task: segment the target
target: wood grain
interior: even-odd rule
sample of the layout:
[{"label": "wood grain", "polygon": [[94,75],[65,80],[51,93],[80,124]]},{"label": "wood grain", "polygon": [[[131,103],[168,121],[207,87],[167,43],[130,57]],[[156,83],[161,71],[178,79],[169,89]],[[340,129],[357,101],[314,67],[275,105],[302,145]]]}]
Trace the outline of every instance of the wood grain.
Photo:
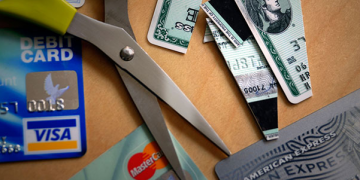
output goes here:
[{"label": "wood grain", "polygon": [[[263,138],[238,88],[219,51],[214,43],[202,43],[203,36],[205,31],[205,13],[200,11],[196,25],[187,54],[182,54],[152,45],[147,40],[146,36],[157,0],[129,0],[129,16],[138,42],[148,53],[168,74],[184,92],[217,132],[234,154]],[[360,88],[360,1],[356,0],[343,1],[339,0],[302,0],[308,54],[313,92],[313,97],[297,105],[289,103],[280,89],[278,103],[279,119],[279,129],[283,128],[310,114],[336,100]],[[0,179],[67,179],[71,177],[142,124],[142,120],[113,65],[103,53],[87,42],[83,42],[83,61],[88,151],[82,158],[9,163],[0,164]],[[208,179],[217,179],[214,170],[216,163],[225,158],[224,154],[163,102],[159,102],[168,126],[171,131]],[[104,21],[104,8],[103,1],[97,0],[86,0],[85,5],[78,11],[99,20]]]}]

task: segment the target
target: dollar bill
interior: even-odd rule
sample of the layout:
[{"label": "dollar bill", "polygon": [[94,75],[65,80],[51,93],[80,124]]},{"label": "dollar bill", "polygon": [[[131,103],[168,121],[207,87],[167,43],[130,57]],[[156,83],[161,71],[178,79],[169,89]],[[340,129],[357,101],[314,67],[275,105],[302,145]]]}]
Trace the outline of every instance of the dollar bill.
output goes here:
[{"label": "dollar bill", "polygon": [[218,163],[215,168],[216,172],[220,180],[247,180],[260,179],[267,180],[290,179],[338,179],[345,180],[360,179],[360,89],[323,108],[308,116],[285,128],[280,131],[281,138],[276,141],[267,142],[260,141]]},{"label": "dollar bill", "polygon": [[209,27],[208,26],[207,24],[206,26],[205,33],[203,41],[203,43],[211,42],[215,40],[214,39],[211,32]]},{"label": "dollar bill", "polygon": [[213,21],[221,30],[225,35],[231,42],[235,47],[239,47],[243,42],[243,39],[239,37],[239,36],[235,31],[227,22],[215,9],[208,1],[200,6],[208,16],[209,18],[213,20]]},{"label": "dollar bill", "polygon": [[235,0],[236,3],[252,32],[276,77],[286,96],[290,102],[296,104],[312,96],[312,92],[310,80],[309,66],[307,57],[306,42],[304,31],[303,20],[301,5],[301,0],[295,0],[290,1],[286,0]]},{"label": "dollar bill", "polygon": [[200,8],[201,0],[158,0],[156,6],[147,37],[150,43],[169,49],[182,53],[186,53],[191,37],[195,24],[198,14]]},{"label": "dollar bill", "polygon": [[208,17],[206,21],[222,54],[229,69],[232,73],[256,120],[262,132],[267,140],[278,139],[277,102],[277,86],[274,75],[272,73],[265,59],[253,37],[249,37],[240,47],[236,48],[213,22]]}]

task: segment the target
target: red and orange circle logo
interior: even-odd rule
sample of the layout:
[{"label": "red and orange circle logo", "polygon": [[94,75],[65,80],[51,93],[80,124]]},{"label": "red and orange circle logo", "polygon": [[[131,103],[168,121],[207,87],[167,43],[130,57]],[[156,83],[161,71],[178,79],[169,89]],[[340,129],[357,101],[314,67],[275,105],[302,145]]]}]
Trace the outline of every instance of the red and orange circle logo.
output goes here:
[{"label": "red and orange circle logo", "polygon": [[132,156],[129,160],[128,165],[128,171],[131,177],[132,177],[137,180],[145,180],[149,179],[154,175],[156,170],[161,169],[167,166],[168,162],[158,146],[155,141],[150,143],[144,148],[144,149],[142,153],[137,153]]}]

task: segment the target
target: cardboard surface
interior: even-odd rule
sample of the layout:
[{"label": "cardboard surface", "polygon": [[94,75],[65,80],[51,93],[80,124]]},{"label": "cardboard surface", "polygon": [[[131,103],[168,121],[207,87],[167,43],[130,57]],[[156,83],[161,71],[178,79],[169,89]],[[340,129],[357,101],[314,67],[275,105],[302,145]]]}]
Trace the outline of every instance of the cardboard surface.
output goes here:
[{"label": "cardboard surface", "polygon": [[[129,5],[129,16],[137,41],[148,53],[168,74],[177,84],[189,98],[208,121],[233,153],[245,148],[263,138],[259,129],[248,108],[245,100],[242,96],[218,49],[214,43],[202,43],[206,24],[204,11],[200,11],[191,41],[188,50],[185,55],[150,44],[146,37],[157,0],[130,0]],[[343,1],[337,0],[330,1],[320,0],[315,1],[307,0],[302,0],[302,4],[310,68],[313,97],[297,105],[289,103],[280,89],[278,102],[279,120],[279,130],[355,90],[360,88],[360,10],[360,1],[356,0]],[[1,179],[67,179],[71,177],[143,123],[114,66],[101,51],[87,42],[83,42],[83,62],[88,149],[87,153],[82,158],[54,160],[7,163],[0,164]],[[168,127],[193,160],[208,179],[217,179],[214,170],[215,164],[226,157],[222,152],[164,103],[160,102]],[[104,20],[104,8],[103,1],[95,0],[86,0],[84,6],[77,11],[100,21]]]}]

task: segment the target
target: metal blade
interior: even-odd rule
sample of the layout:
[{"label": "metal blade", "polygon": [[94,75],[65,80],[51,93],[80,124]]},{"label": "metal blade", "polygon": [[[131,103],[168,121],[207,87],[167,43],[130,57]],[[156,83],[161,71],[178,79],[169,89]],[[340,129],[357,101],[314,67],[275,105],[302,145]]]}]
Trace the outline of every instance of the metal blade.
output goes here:
[{"label": "metal blade", "polygon": [[[122,70],[121,68],[117,67],[117,69],[125,85],[137,108],[157,143],[167,159],[171,165],[174,171],[178,176],[181,180],[186,180],[185,174],[181,166],[179,158],[177,154],[173,143],[166,125],[160,108],[156,97],[129,75]],[[105,22],[117,26],[122,27],[135,39],[130,23],[128,19],[127,6],[127,0],[105,0]]]},{"label": "metal blade", "polygon": [[134,33],[133,33],[131,25],[129,21],[127,4],[127,0],[105,0],[105,21],[108,25],[109,24],[122,28],[134,39],[135,39]]},{"label": "metal blade", "polygon": [[163,118],[161,110],[157,101],[157,98],[144,87],[141,85],[128,74],[121,69],[119,72],[137,108],[150,131],[154,138],[175,172],[181,180],[185,180],[187,179],[183,170],[181,166],[180,161],[171,138],[167,127]]},{"label": "metal blade", "polygon": [[[228,155],[232,154],[217,134],[198,111],[190,101],[170,78],[147,54],[123,29],[98,21],[81,14],[76,13],[73,20],[68,28],[67,32],[90,42],[99,48],[106,54],[119,66],[139,81],[143,85],[169,105],[217,146],[225,153]],[[130,61],[125,61],[121,59],[119,55],[121,50],[127,46],[131,47],[134,50],[135,54],[134,58]]]}]

